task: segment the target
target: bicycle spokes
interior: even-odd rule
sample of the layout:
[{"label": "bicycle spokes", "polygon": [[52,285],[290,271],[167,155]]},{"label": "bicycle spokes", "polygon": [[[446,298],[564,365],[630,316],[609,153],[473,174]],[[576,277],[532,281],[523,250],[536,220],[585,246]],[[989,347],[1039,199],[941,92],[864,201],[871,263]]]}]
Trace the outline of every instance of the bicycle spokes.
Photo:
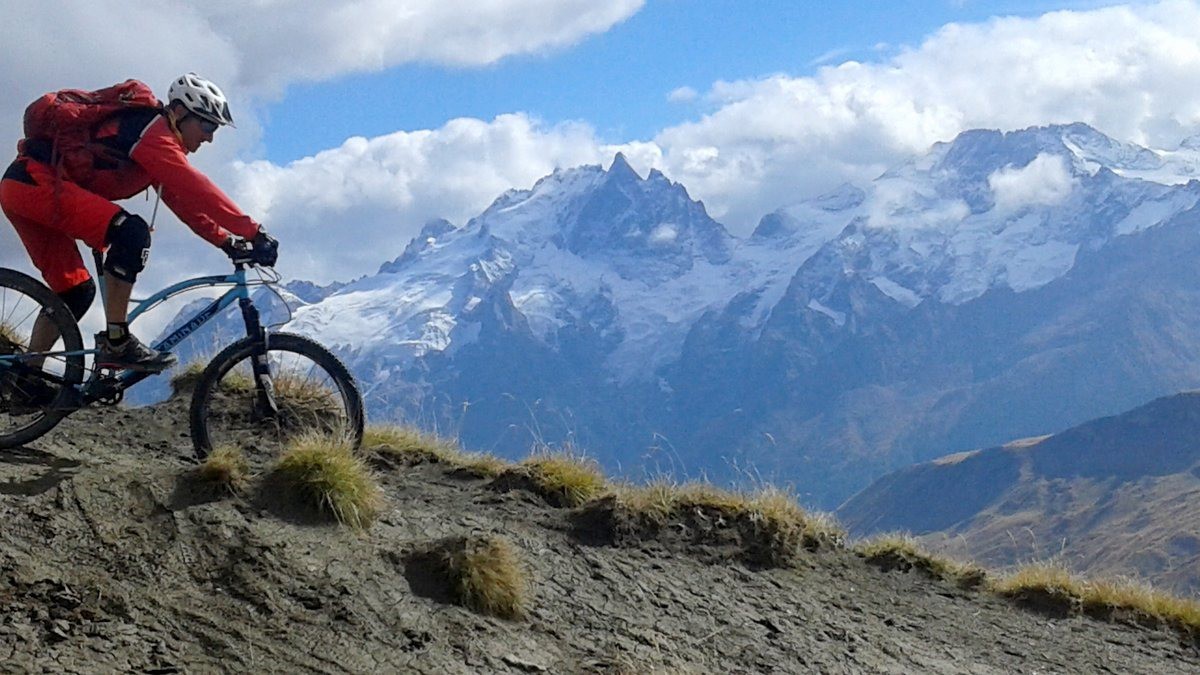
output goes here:
[{"label": "bicycle spokes", "polygon": [[350,413],[347,402],[349,385],[347,379],[324,363],[326,355],[288,351],[293,346],[287,339],[281,344],[274,340],[266,354],[254,355],[250,346],[241,354],[231,355],[224,373],[214,382],[206,383],[203,420],[212,449],[227,444],[247,450],[260,448],[273,452],[296,437],[313,433],[330,434],[349,437],[355,435],[356,413]]},{"label": "bicycle spokes", "polygon": [[58,297],[34,279],[14,271],[0,269],[0,448],[14,447],[35,438],[51,428],[76,402],[75,387],[82,379],[82,346],[74,319]]}]

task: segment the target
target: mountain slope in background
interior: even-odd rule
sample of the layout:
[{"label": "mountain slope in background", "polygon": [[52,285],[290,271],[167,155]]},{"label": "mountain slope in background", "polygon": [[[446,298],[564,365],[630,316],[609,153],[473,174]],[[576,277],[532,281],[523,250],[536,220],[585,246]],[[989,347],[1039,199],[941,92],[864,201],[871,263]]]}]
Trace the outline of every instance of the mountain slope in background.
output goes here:
[{"label": "mountain slope in background", "polygon": [[936,548],[1000,567],[1053,556],[1078,571],[1094,576],[1133,575],[1153,581],[1158,586],[1191,595],[1200,590],[1200,430],[1200,392],[1190,392],[1160,399],[1121,415],[1099,419],[1047,437],[1032,438],[989,449],[952,455],[885,475],[841,506],[838,517],[853,533],[862,536],[897,530],[909,531]]}]

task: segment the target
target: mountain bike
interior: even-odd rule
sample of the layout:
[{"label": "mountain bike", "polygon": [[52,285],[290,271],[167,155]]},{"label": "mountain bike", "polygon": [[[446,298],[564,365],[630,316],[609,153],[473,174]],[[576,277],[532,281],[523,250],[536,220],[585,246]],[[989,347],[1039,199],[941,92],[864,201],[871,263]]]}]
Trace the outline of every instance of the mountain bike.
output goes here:
[{"label": "mountain bike", "polygon": [[[221,350],[206,364],[196,381],[189,409],[189,427],[196,458],[202,460],[217,447],[229,445],[241,448],[259,447],[266,441],[281,443],[307,433],[333,434],[359,447],[363,436],[364,416],[361,394],[352,375],[337,356],[310,338],[264,327],[249,288],[264,285],[273,291],[280,278],[273,268],[256,265],[249,248],[232,256],[233,274],[195,277],[175,284],[147,298],[131,300],[130,324],[148,311],[185,292],[198,289],[229,286],[223,294],[152,346],[167,353],[220,313],[237,302],[247,335]],[[15,270],[0,268],[0,450],[20,446],[45,435],[72,412],[94,405],[115,406],[123,400],[125,391],[154,373],[96,368],[87,358],[98,351],[84,347],[78,324],[62,300],[40,281]],[[28,349],[35,321],[40,316],[51,323],[59,337],[51,351],[32,352]],[[104,290],[100,253],[96,253],[98,284]],[[31,391],[39,391],[38,401],[30,404]]]}]

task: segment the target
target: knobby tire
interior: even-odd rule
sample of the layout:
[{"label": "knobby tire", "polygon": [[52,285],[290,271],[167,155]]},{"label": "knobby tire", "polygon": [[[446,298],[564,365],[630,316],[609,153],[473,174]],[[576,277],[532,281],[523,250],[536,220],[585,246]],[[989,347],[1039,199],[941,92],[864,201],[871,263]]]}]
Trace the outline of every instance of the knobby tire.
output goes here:
[{"label": "knobby tire", "polygon": [[219,352],[203,371],[194,391],[189,414],[190,430],[197,459],[203,461],[214,449],[214,445],[235,437],[242,445],[276,441],[282,443],[307,431],[330,432],[332,427],[357,449],[361,444],[365,419],[361,395],[351,373],[336,355],[310,338],[288,333],[272,333],[268,342],[268,363],[282,363],[286,354],[312,362],[311,371],[319,369],[319,376],[326,378],[325,387],[335,389],[330,396],[321,398],[323,408],[317,412],[308,409],[292,415],[306,403],[289,403],[286,382],[276,382],[276,396],[280,404],[282,419],[252,420],[257,398],[252,379],[247,383],[245,377],[224,379],[236,368],[238,373],[249,374],[257,341],[246,337]]},{"label": "knobby tire", "polygon": [[28,275],[13,270],[0,268],[0,325],[9,324],[8,329],[15,329],[22,344],[16,346],[24,351],[28,346],[26,328],[32,326],[32,321],[39,312],[48,317],[61,336],[62,351],[77,354],[51,358],[62,364],[62,373],[53,380],[58,387],[57,395],[50,404],[18,414],[10,413],[10,408],[14,373],[0,363],[0,449],[11,449],[28,443],[47,433],[76,408],[68,402],[76,395],[74,391],[84,378],[83,341],[76,321],[63,301],[46,286]]}]

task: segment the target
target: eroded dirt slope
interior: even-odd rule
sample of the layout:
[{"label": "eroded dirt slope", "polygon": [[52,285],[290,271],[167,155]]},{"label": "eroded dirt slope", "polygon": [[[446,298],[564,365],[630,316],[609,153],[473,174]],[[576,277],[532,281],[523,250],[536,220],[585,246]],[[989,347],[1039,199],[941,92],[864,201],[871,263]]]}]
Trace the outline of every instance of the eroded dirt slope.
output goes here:
[{"label": "eroded dirt slope", "polygon": [[[464,476],[437,464],[379,467],[390,510],[365,534],[314,522],[274,505],[279,501],[255,486],[241,497],[212,498],[187,481],[189,447],[182,405],[173,402],[154,409],[85,411],[30,448],[0,455],[0,668],[12,671],[271,672],[416,672],[437,673],[608,672],[957,673],[1200,672],[1198,649],[1173,632],[1073,617],[1053,618],[913,572],[882,572],[844,549],[804,553],[795,569],[752,570],[719,548],[691,550],[667,540],[620,548],[586,543],[572,510],[557,508],[525,490],[498,491],[484,479]],[[412,555],[445,537],[499,533],[517,544],[534,587],[527,618],[515,622],[486,617],[455,605]]]}]

